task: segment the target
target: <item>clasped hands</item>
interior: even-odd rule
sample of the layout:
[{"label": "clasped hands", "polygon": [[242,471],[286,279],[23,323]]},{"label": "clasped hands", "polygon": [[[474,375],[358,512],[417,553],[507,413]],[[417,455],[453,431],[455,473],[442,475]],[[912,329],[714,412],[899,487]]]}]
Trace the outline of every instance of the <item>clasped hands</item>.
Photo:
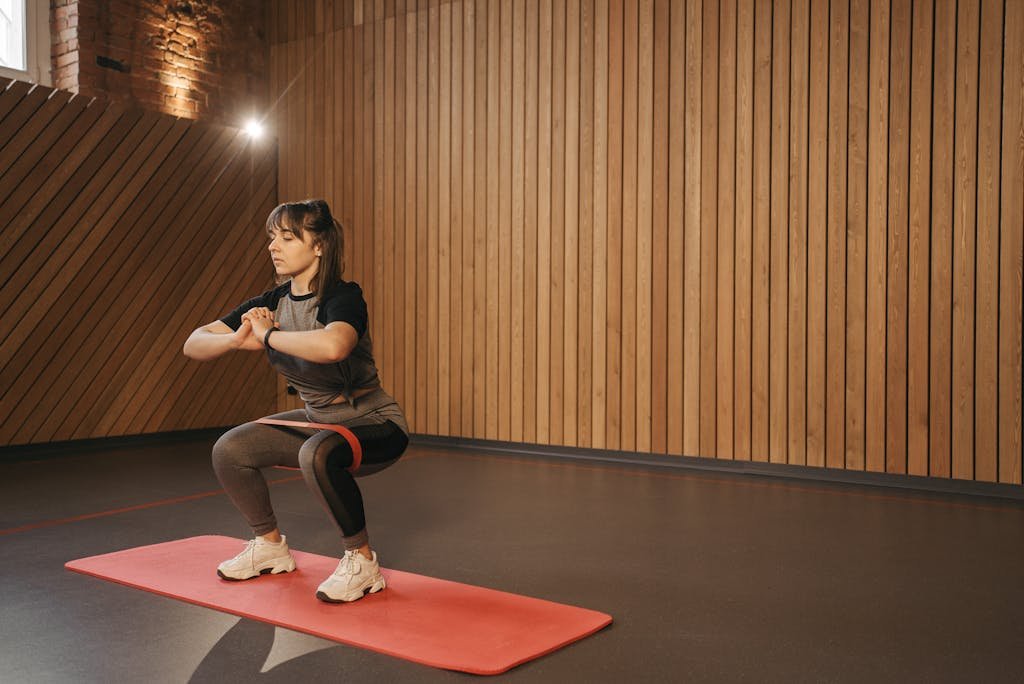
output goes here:
[{"label": "clasped hands", "polygon": [[264,338],[269,330],[277,327],[275,323],[273,313],[267,307],[257,307],[249,310],[241,316],[242,323],[237,333],[242,339],[242,346],[252,345],[253,340],[262,347]]}]

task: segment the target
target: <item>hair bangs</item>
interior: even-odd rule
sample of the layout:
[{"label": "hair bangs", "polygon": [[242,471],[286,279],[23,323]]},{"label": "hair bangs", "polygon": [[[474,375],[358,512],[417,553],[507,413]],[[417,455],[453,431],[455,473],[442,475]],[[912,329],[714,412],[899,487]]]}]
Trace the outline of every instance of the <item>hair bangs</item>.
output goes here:
[{"label": "hair bangs", "polygon": [[266,224],[267,235],[272,237],[275,231],[283,233],[290,233],[299,239],[303,239],[306,216],[305,208],[301,205],[296,203],[285,203],[275,208],[268,217]]}]

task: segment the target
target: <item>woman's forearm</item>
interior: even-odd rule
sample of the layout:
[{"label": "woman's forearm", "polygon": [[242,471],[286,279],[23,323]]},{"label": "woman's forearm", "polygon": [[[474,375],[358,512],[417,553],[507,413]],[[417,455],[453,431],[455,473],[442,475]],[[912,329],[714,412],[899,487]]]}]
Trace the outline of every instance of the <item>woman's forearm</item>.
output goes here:
[{"label": "woman's forearm", "polygon": [[269,346],[276,351],[316,363],[332,363],[340,361],[347,357],[351,350],[339,340],[338,336],[327,330],[322,329],[309,331],[287,331],[275,330],[269,337]]},{"label": "woman's forearm", "polygon": [[197,329],[189,336],[183,347],[183,353],[190,358],[201,361],[212,360],[228,352],[242,348],[237,334],[227,333],[215,333],[201,329]]}]

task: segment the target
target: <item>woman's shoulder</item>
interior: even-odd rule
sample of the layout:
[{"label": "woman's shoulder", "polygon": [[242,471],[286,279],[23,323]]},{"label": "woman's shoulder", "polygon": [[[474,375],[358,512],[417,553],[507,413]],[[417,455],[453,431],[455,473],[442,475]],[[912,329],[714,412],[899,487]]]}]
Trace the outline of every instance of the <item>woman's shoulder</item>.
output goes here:
[{"label": "woman's shoulder", "polygon": [[323,293],[322,300],[326,300],[338,298],[343,298],[362,297],[362,290],[359,284],[354,281],[350,281],[340,280],[327,287]]},{"label": "woman's shoulder", "polygon": [[282,284],[278,285],[254,298],[254,300],[260,300],[260,306],[272,309],[276,308],[278,301],[290,292],[290,281],[287,281]]}]

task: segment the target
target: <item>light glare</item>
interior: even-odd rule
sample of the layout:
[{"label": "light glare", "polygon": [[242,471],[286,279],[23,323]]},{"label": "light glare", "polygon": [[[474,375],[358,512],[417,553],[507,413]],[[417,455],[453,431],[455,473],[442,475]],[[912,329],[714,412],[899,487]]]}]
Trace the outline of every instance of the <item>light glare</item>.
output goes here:
[{"label": "light glare", "polygon": [[250,137],[255,139],[261,137],[263,130],[262,125],[257,120],[253,119],[246,124],[245,129],[250,136]]}]

